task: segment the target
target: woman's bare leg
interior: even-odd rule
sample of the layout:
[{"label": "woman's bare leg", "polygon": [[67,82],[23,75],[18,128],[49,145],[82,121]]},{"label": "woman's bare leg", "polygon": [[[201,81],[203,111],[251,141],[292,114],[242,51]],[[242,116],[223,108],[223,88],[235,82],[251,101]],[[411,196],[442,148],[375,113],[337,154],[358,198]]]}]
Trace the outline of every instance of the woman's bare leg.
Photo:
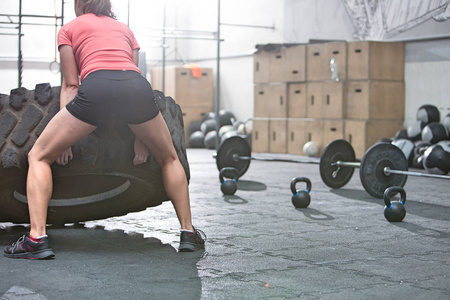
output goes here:
[{"label": "woman's bare leg", "polygon": [[39,137],[28,155],[29,167],[27,179],[27,196],[30,218],[30,235],[33,237],[41,236],[46,234],[46,224],[48,204],[51,197],[53,186],[52,174],[50,166],[62,152],[71,146],[79,140],[97,128],[76,118],[64,108],[54,116]]},{"label": "woman's bare leg", "polygon": [[141,124],[129,124],[130,128],[136,135],[151,151],[158,163],[162,171],[163,182],[166,192],[174,207],[182,229],[193,230],[191,218],[191,212],[189,196],[188,185],[184,169],[179,160],[172,142],[171,136],[166,124],[160,112],[154,119]]}]

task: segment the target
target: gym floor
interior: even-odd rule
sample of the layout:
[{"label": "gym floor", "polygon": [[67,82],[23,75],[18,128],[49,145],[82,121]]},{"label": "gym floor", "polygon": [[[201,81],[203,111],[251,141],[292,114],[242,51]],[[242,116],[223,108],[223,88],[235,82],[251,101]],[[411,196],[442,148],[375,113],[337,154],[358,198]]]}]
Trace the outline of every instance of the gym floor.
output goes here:
[{"label": "gym floor", "polygon": [[[252,161],[248,170],[238,182],[240,187],[234,196],[225,196],[220,192],[219,173],[212,155],[216,151],[204,149],[187,149],[191,172],[190,186],[194,225],[203,230],[208,237],[205,253],[177,253],[179,238],[179,225],[169,201],[160,206],[124,216],[79,224],[69,224],[62,228],[48,228],[56,259],[49,261],[32,261],[0,259],[0,267],[3,275],[0,281],[0,299],[76,299],[103,298],[125,299],[291,299],[448,299],[450,295],[450,183],[445,180],[409,176],[404,188],[407,194],[405,219],[399,223],[388,223],[383,215],[384,201],[371,197],[362,187],[357,169],[348,185],[340,189],[330,189],[321,180],[318,165]],[[307,176],[312,182],[311,203],[307,209],[295,209],[291,202],[290,180],[298,176]],[[0,223],[0,245],[6,246],[28,228],[23,226]],[[253,154],[253,156],[305,159],[295,155]]]}]

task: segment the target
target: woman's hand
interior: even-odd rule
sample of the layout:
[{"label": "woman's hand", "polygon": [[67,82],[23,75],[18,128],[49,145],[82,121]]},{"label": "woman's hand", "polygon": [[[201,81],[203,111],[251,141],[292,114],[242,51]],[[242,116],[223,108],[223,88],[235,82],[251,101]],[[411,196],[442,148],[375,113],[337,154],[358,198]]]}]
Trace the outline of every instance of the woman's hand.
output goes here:
[{"label": "woman's hand", "polygon": [[141,140],[136,137],[134,144],[134,148],[135,156],[133,160],[133,164],[136,165],[142,164],[146,162],[149,155],[150,155],[150,151],[149,150]]},{"label": "woman's hand", "polygon": [[60,155],[56,160],[57,164],[64,166],[68,164],[71,159],[72,161],[73,156],[72,151],[70,146],[68,149],[67,149],[62,153]]}]

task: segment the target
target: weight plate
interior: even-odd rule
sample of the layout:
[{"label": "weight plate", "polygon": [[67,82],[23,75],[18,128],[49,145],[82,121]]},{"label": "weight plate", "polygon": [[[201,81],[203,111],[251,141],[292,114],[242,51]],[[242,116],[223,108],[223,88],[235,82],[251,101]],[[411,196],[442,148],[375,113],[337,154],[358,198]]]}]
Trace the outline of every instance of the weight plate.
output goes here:
[{"label": "weight plate", "polygon": [[389,143],[378,143],[371,147],[365,154],[362,160],[360,170],[360,177],[362,184],[367,192],[374,197],[382,199],[385,191],[388,187],[395,186],[403,187],[406,183],[407,177],[406,175],[398,174],[390,174],[386,175],[384,171],[385,166],[393,170],[408,171],[408,162],[402,151],[397,147]]},{"label": "weight plate", "polygon": [[245,139],[237,135],[234,135],[222,141],[217,151],[216,162],[217,167],[219,171],[223,168],[227,167],[231,167],[235,168],[238,172],[238,178],[245,174],[250,164],[250,160],[243,160],[235,159],[234,156],[236,154],[241,157],[243,156],[250,157],[251,155],[251,151],[250,147]]},{"label": "weight plate", "polygon": [[355,154],[354,150],[350,143],[345,140],[340,139],[331,142],[324,150],[320,160],[320,174],[323,181],[326,185],[332,188],[340,188],[349,182],[354,172],[354,167],[342,167],[334,166],[331,164],[338,161],[349,162],[356,162]]}]

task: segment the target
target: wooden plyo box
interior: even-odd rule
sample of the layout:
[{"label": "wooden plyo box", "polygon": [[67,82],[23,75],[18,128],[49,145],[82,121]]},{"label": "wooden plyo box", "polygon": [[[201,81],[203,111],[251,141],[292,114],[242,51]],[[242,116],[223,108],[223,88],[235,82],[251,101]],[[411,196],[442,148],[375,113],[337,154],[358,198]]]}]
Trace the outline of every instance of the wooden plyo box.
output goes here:
[{"label": "wooden plyo box", "polygon": [[[201,77],[197,78],[193,76],[190,68],[178,67],[171,67],[165,67],[165,89],[164,94],[173,98],[182,108],[186,106],[196,106],[213,105],[214,94],[213,73],[211,68],[203,68],[201,71]],[[154,89],[162,90],[162,67],[156,67],[151,70],[152,79],[151,82]]]},{"label": "wooden plyo box", "polygon": [[361,159],[369,148],[381,139],[384,138],[390,138],[394,136],[396,132],[402,128],[403,120],[345,120],[344,130],[345,134],[344,137],[353,147],[357,158]]},{"label": "wooden plyo box", "polygon": [[389,42],[357,41],[357,42],[348,42],[347,78],[350,80],[367,80],[369,79],[403,81],[404,79],[404,73],[405,45],[401,42]]},{"label": "wooden plyo box", "polygon": [[370,80],[366,81],[348,81],[347,104],[347,119],[378,119],[403,120],[404,118],[405,100],[404,81],[389,81]]}]

